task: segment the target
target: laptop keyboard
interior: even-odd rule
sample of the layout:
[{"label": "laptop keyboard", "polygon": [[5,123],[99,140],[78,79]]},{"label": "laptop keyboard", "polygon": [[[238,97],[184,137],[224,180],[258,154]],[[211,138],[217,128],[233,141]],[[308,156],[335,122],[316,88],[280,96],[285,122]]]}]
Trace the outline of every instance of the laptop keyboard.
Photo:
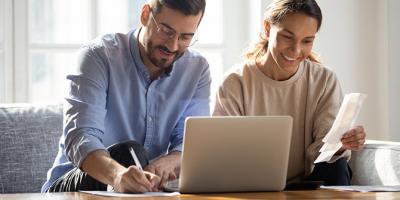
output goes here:
[{"label": "laptop keyboard", "polygon": [[179,191],[179,179],[175,179],[173,180],[167,181],[164,186],[164,190],[167,191]]}]

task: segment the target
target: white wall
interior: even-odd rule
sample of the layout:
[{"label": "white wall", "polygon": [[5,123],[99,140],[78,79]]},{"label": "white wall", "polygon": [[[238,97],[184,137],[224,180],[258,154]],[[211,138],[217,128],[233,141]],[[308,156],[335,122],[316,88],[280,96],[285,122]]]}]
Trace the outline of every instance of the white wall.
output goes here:
[{"label": "white wall", "polygon": [[389,26],[389,85],[389,123],[390,139],[400,141],[400,115],[400,78],[398,77],[400,74],[400,37],[400,15],[399,11],[400,7],[400,0],[388,0],[388,12],[389,20],[388,18]]},{"label": "white wall", "polygon": [[250,4],[248,1],[238,0],[224,0],[223,24],[224,28],[223,39],[224,46],[223,59],[224,70],[226,70],[242,60],[243,49],[249,44],[250,40],[249,32],[247,31],[250,27],[250,19],[249,10]]},{"label": "white wall", "polygon": [[389,42],[388,33],[389,29],[387,0],[337,0],[333,1],[321,0],[319,2],[323,13],[323,24],[318,37],[314,50],[321,54],[325,64],[332,68],[337,74],[340,80],[345,93],[354,92],[360,92],[368,94],[359,117],[358,124],[362,124],[365,126],[369,139],[395,139],[390,135],[389,128],[389,72],[391,68],[389,66],[389,51],[394,52],[394,48],[389,50]]}]

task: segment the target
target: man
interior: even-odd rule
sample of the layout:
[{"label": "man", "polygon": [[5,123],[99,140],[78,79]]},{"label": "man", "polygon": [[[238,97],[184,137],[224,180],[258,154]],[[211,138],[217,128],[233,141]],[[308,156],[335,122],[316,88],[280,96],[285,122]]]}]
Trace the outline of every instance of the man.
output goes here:
[{"label": "man", "polygon": [[[207,61],[198,54],[188,49],[196,40],[196,31],[205,11],[205,0],[150,0],[142,8],[140,17],[141,27],[126,34],[118,34],[106,35],[83,47],[80,53],[77,72],[67,76],[70,85],[64,108],[65,116],[64,132],[60,140],[59,150],[53,166],[49,171],[47,181],[42,188],[42,192],[90,190],[106,190],[108,185],[118,192],[143,192],[160,190],[165,181],[179,176],[184,121],[187,116],[209,115],[209,98],[211,78]],[[132,147],[138,155],[140,162],[144,167],[144,172],[137,168],[130,152]]]}]

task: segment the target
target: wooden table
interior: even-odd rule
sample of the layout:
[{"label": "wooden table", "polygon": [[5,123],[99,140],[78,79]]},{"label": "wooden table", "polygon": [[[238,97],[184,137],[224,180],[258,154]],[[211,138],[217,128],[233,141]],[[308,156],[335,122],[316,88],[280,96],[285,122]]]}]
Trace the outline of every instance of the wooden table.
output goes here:
[{"label": "wooden table", "polygon": [[[382,192],[376,193],[370,192],[366,193],[325,190],[315,190],[313,191],[296,191],[274,192],[245,193],[208,194],[191,195],[187,194],[171,197],[153,197],[141,198],[147,200],[181,200],[179,199],[188,200],[227,200],[250,199],[322,199],[379,199],[400,199],[400,193],[392,192]],[[74,193],[49,193],[45,194],[37,193],[15,194],[0,194],[0,200],[50,200],[118,200],[139,199],[139,198],[108,197],[99,196],[76,192]]]}]

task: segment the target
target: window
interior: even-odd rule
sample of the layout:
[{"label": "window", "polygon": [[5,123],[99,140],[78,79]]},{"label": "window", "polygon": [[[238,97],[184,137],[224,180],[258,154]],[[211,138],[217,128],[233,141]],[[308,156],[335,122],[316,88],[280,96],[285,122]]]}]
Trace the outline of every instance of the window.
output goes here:
[{"label": "window", "polygon": [[29,68],[28,83],[29,88],[28,92],[27,100],[33,102],[62,101],[65,77],[69,70],[74,69],[76,60],[75,56],[81,44],[103,34],[111,32],[128,32],[129,28],[137,26],[135,18],[130,19],[133,14],[133,10],[140,1],[122,0],[116,0],[112,1],[106,0],[30,0],[28,5],[29,15],[29,33],[28,64]]},{"label": "window", "polygon": [[[135,1],[129,0],[35,0],[0,0],[0,103],[9,102],[62,102],[64,94],[65,76],[70,70],[75,68],[76,54],[82,44],[106,33],[127,32],[130,28],[137,27],[141,6],[148,0],[139,0]],[[212,85],[212,95],[216,91],[216,87],[222,78],[223,71],[237,61],[240,53],[245,45],[237,45],[235,41],[248,42],[238,30],[230,32],[226,30],[236,30],[240,23],[245,23],[247,13],[243,6],[248,4],[247,1],[207,0],[207,9],[199,29],[199,41],[193,48],[199,51],[208,59],[213,80]],[[225,9],[228,5],[235,8],[230,10]],[[235,15],[238,11],[244,13],[243,15]],[[232,58],[233,54],[238,58]],[[232,42],[227,43],[225,39]],[[9,41],[7,45],[3,43]]]}]

